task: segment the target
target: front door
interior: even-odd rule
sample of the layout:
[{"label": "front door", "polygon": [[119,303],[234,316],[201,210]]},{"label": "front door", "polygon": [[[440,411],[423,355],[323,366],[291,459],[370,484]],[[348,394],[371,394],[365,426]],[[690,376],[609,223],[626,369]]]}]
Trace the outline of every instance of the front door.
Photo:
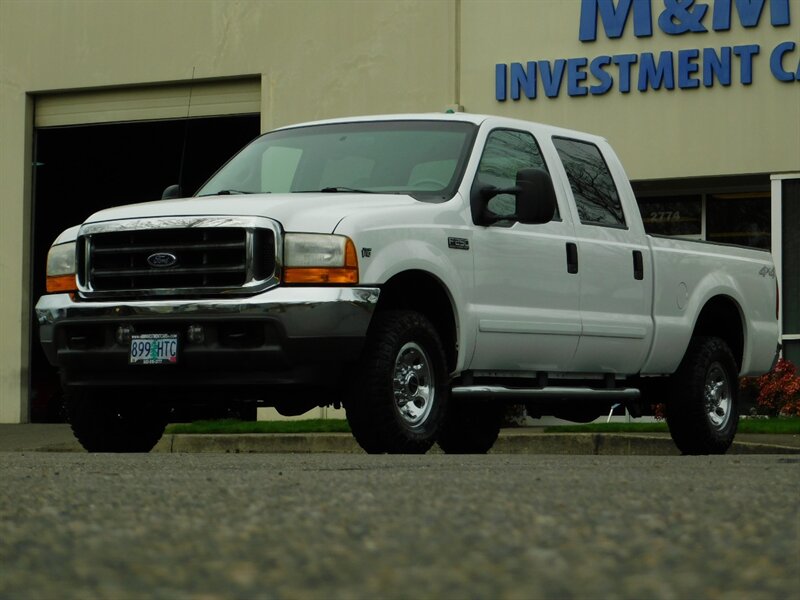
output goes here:
[{"label": "front door", "polygon": [[[474,235],[475,285],[471,306],[477,321],[477,343],[470,367],[474,371],[514,372],[525,371],[570,371],[581,330],[578,275],[567,272],[566,244],[574,242],[573,226],[562,206],[553,222],[537,225],[527,225],[509,220],[477,228]],[[534,136],[526,131],[496,129],[489,133],[478,170],[476,184],[507,188],[514,187],[518,169],[533,167],[548,170]],[[501,193],[490,200],[489,209],[498,216],[513,215],[516,209],[515,196]]]}]

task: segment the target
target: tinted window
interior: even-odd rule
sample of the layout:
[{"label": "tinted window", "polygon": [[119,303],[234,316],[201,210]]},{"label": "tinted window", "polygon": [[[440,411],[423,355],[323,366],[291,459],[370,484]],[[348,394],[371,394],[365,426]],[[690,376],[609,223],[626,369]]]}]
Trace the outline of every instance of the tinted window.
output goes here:
[{"label": "tinted window", "polygon": [[[479,166],[477,175],[480,186],[493,186],[499,188],[510,188],[516,186],[516,177],[518,170],[526,168],[536,168],[547,170],[538,146],[533,136],[526,132],[510,130],[495,130],[489,134]],[[500,194],[491,199],[488,205],[489,210],[499,216],[510,216],[516,213],[516,197],[510,194]]]},{"label": "tinted window", "polygon": [[625,220],[618,192],[608,167],[599,150],[594,144],[563,138],[554,138],[553,141],[564,165],[576,203],[581,223],[614,226],[625,226]]}]

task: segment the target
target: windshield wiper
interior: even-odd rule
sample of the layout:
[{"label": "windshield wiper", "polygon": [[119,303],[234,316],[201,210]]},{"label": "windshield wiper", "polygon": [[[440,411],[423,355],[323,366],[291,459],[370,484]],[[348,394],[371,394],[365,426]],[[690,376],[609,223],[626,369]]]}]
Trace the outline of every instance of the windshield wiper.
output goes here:
[{"label": "windshield wiper", "polygon": [[344,192],[361,193],[369,194],[377,192],[369,190],[354,188],[342,186],[332,186],[320,189],[319,191],[325,193],[339,193]]},{"label": "windshield wiper", "polygon": [[[215,193],[209,194],[204,194],[200,197],[214,196],[219,195],[235,195],[248,194],[252,194],[255,192],[237,190],[233,189],[228,189],[224,190],[221,190]],[[263,193],[269,193],[268,191]]]}]

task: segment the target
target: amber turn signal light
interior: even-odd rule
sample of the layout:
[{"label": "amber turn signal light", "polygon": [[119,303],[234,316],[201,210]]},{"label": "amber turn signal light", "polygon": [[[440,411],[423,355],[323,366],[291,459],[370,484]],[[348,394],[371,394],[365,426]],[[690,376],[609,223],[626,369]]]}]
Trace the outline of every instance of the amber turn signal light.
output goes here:
[{"label": "amber turn signal light", "polygon": [[67,275],[47,276],[46,281],[46,290],[48,293],[67,292],[77,291],[76,274],[65,274]]}]

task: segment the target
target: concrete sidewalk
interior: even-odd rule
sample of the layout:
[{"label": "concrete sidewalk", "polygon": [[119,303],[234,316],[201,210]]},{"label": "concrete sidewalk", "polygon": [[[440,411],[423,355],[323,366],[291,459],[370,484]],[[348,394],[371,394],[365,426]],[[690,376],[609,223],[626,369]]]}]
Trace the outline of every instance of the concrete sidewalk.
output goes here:
[{"label": "concrete sidewalk", "polygon": [[[635,434],[609,433],[545,433],[535,428],[504,429],[492,450],[496,454],[652,455],[679,455],[668,433]],[[165,434],[152,452],[171,453],[197,453],[206,452],[239,453],[357,453],[363,452],[349,433],[323,433],[315,434]],[[67,424],[0,424],[0,452],[84,452]],[[773,435],[769,434],[739,434],[728,454],[800,454],[800,434]],[[439,452],[435,446],[432,452]]]}]

